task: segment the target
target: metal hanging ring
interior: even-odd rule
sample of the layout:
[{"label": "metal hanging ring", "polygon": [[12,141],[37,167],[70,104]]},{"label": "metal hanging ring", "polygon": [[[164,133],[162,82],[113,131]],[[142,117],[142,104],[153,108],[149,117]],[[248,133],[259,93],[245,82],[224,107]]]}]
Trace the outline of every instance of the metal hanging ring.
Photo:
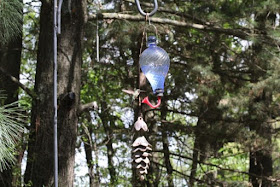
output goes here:
[{"label": "metal hanging ring", "polygon": [[157,0],[154,0],[154,8],[152,12],[148,13],[146,13],[143,11],[139,2],[139,0],[135,0],[135,2],[137,6],[138,10],[140,13],[141,14],[146,17],[148,15],[150,17],[154,15],[157,11],[158,7],[158,3]]}]

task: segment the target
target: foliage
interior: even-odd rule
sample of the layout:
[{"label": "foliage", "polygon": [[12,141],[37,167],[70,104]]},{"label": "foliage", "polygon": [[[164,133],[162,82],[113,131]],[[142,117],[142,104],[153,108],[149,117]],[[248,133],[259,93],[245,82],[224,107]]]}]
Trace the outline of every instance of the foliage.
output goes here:
[{"label": "foliage", "polygon": [[23,132],[23,124],[21,111],[19,107],[18,108],[17,103],[14,103],[6,105],[0,107],[0,171],[2,171],[7,168],[11,166],[14,162],[15,161],[15,157],[14,152],[16,147],[15,147],[18,142],[20,137],[22,137],[18,135]]},{"label": "foliage", "polygon": [[22,29],[22,11],[23,5],[20,0],[1,0],[0,3],[0,44],[3,44],[13,39],[15,36],[20,34]]}]

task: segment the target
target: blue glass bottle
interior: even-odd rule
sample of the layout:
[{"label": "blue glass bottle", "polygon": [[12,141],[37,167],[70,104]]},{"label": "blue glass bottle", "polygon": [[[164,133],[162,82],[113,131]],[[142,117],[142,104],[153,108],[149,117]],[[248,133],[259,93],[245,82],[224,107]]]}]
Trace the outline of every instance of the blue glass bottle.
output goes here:
[{"label": "blue glass bottle", "polygon": [[153,93],[157,95],[158,96],[163,96],[165,78],[168,72],[170,64],[170,60],[168,55],[166,51],[156,45],[156,37],[154,36],[149,36],[147,42],[148,48],[145,50],[143,52],[140,56],[140,65],[142,72],[143,72],[150,83],[152,87]]}]

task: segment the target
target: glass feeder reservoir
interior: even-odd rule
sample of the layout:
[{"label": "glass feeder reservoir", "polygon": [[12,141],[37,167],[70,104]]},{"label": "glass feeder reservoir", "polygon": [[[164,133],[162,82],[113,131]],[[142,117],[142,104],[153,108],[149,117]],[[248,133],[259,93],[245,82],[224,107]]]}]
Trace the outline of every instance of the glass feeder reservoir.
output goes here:
[{"label": "glass feeder reservoir", "polygon": [[156,37],[154,36],[149,36],[147,42],[148,48],[143,51],[140,57],[140,65],[142,72],[143,72],[150,83],[152,87],[153,93],[158,96],[163,96],[165,78],[168,72],[170,64],[170,60],[168,55],[166,51],[156,45]]}]

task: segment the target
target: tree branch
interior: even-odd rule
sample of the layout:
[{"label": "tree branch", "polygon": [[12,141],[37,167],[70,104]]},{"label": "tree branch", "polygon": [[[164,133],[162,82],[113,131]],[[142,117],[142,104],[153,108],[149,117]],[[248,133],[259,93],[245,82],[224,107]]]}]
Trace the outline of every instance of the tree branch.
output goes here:
[{"label": "tree branch", "polygon": [[88,103],[84,104],[80,104],[78,108],[78,114],[80,114],[86,110],[92,109],[93,110],[97,110],[98,106],[96,101],[95,101]]},{"label": "tree branch", "polygon": [[[198,23],[206,25],[210,25],[211,23],[200,19],[196,17],[195,17],[192,15],[190,15],[185,12],[181,12],[174,10],[162,7],[158,7],[158,12],[167,13],[175,15],[186,18],[190,20],[196,21]],[[155,5],[152,3],[148,3],[142,2],[141,5],[148,7],[152,7]],[[133,0],[124,0],[124,1],[135,4],[135,1]]]},{"label": "tree branch", "polygon": [[187,134],[193,134],[195,130],[196,127],[181,124],[179,121],[173,121],[161,120],[162,126],[158,127],[161,129],[163,129],[169,132],[174,132],[178,131],[183,133],[183,132]]},{"label": "tree branch", "polygon": [[[270,177],[260,176],[247,172],[233,169],[229,168],[224,168],[216,164],[209,163],[201,161],[198,160],[198,163],[214,167],[218,168],[218,169],[227,171],[235,173],[244,174],[250,176],[255,176],[255,177],[264,179],[268,180],[272,182],[278,183],[280,182],[280,178],[274,178]],[[171,152],[170,151],[170,155],[171,155],[182,158],[190,160],[194,160],[192,159],[194,158],[186,156],[178,154]],[[163,154],[163,150],[155,150],[152,152],[162,152]]]},{"label": "tree branch", "polygon": [[[236,36],[242,39],[246,39],[250,36],[251,36],[250,32],[252,32],[250,30],[246,28],[238,29],[226,29],[215,26],[210,25],[206,25],[194,23],[189,23],[184,21],[170,20],[172,19],[154,17],[150,17],[150,21],[155,23],[162,24],[167,24],[175,26],[192,28],[195,29],[205,31],[211,31]],[[116,13],[101,13],[97,14],[93,14],[89,16],[89,20],[100,19],[117,19],[121,20],[140,21],[145,21],[145,17],[144,17],[140,15],[135,15]]]},{"label": "tree branch", "polygon": [[23,84],[16,78],[8,73],[1,67],[0,68],[0,72],[7,77],[13,82],[16,84],[26,92],[30,97],[34,99],[36,98],[36,94],[30,89]]},{"label": "tree branch", "polygon": [[[207,23],[209,22],[205,22],[205,24],[191,23],[183,21],[171,20],[172,19],[154,17],[150,17],[150,21],[155,23],[162,24],[166,24],[181,27],[191,28],[203,31],[207,31],[230,35],[237,37],[244,40],[251,40],[248,38],[253,37],[257,37],[261,39],[261,41],[269,45],[275,45],[279,46],[280,42],[264,33],[262,33],[259,31],[255,29],[256,30],[251,30],[247,28],[241,27],[242,28],[229,29],[221,28],[221,27],[210,24]],[[145,21],[145,17],[144,17],[140,15],[134,15],[119,13],[97,13],[99,14],[95,14],[89,15],[88,19],[89,21],[97,19],[116,19],[120,20],[139,21]]]}]

